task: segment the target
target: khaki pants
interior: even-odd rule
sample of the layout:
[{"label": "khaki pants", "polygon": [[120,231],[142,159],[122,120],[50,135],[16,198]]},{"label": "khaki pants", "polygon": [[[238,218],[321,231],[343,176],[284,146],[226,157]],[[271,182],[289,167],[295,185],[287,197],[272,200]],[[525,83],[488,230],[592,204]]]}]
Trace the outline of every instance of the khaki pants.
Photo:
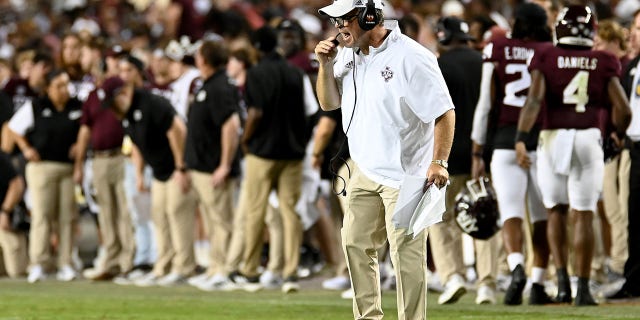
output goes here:
[{"label": "khaki pants", "polygon": [[392,221],[393,214],[399,190],[375,183],[362,174],[357,167],[353,165],[351,178],[347,190],[347,209],[342,230],[342,242],[354,292],[353,311],[355,319],[382,319],[383,315],[381,303],[380,278],[377,252],[389,240],[390,254],[396,275],[397,291],[398,319],[426,319],[426,232],[422,232],[415,237],[406,235],[406,229],[396,229]]},{"label": "khaki pants", "polygon": [[[455,222],[455,218],[453,212],[453,208],[455,204],[455,197],[462,189],[470,178],[468,175],[455,175],[450,177],[451,183],[446,192],[446,203],[447,211],[444,217],[444,221],[434,225],[429,228],[429,234],[431,247],[437,272],[442,283],[446,284],[455,273],[465,277],[466,271],[463,260],[462,245],[461,236],[462,232]],[[474,245],[476,252],[476,267],[478,275],[478,285],[486,285],[494,288],[498,265],[499,237],[498,233],[488,240],[474,240]]]},{"label": "khaki pants", "polygon": [[72,266],[72,260],[71,255],[73,243],[73,223],[78,215],[74,196],[73,165],[65,163],[46,161],[40,162],[29,162],[26,167],[26,179],[30,192],[32,202],[31,219],[31,226],[29,239],[29,255],[31,264],[43,266],[50,261],[51,234],[53,226],[57,224],[57,233],[59,237],[58,254],[58,267],[67,266]]},{"label": "khaki pants", "polygon": [[269,235],[269,257],[266,269],[276,274],[281,274],[284,262],[284,233],[282,217],[279,208],[275,208],[270,204],[267,209],[265,220]]},{"label": "khaki pants", "polygon": [[175,179],[171,178],[164,182],[154,179],[151,186],[152,218],[157,249],[157,259],[152,272],[157,276],[163,276],[170,267],[172,272],[185,276],[192,274],[196,268],[194,249],[196,196],[192,187],[187,193],[183,193]]},{"label": "khaki pants", "polygon": [[628,232],[627,228],[628,220],[629,177],[631,164],[629,152],[626,148],[621,154],[613,159],[605,165],[603,192],[603,198],[605,209],[605,213],[611,229],[611,255],[610,268],[615,272],[622,274],[624,270],[624,266],[628,256],[628,248],[627,244]]},{"label": "khaki pants", "polygon": [[96,198],[99,204],[99,212],[98,216],[103,247],[106,253],[105,258],[100,266],[96,266],[96,269],[107,271],[118,266],[122,272],[128,272],[133,266],[133,260],[135,252],[135,245],[131,217],[124,189],[124,156],[114,156],[112,157],[94,157],[93,162],[93,186],[96,192]]},{"label": "khaki pants", "polygon": [[242,273],[247,276],[256,276],[258,267],[260,263],[260,255],[262,247],[264,223],[269,194],[275,185],[278,196],[282,218],[284,235],[284,261],[283,274],[284,278],[296,276],[300,255],[300,248],[302,240],[302,225],[299,217],[295,211],[295,206],[300,196],[302,181],[302,160],[269,160],[249,154],[245,158],[246,170],[245,179],[242,185],[241,198],[243,202],[240,206],[245,210],[245,248],[243,257],[244,263]]},{"label": "khaki pants", "polygon": [[226,274],[232,271],[224,268],[228,249],[232,231],[232,220],[234,215],[233,200],[233,195],[235,191],[236,179],[229,179],[225,185],[214,189],[211,183],[211,173],[195,171],[190,171],[192,183],[197,195],[203,211],[205,219],[203,220],[209,236],[210,245],[209,266],[206,274],[211,276],[218,273],[222,274]]},{"label": "khaki pants", "polygon": [[[243,202],[247,202],[240,199],[238,201],[238,206],[235,211],[233,221],[232,231],[227,254],[225,264],[225,269],[231,272],[240,270],[244,248],[245,226],[244,211],[240,206]],[[241,196],[243,196],[238,192],[236,184],[234,191]]]},{"label": "khaki pants", "polygon": [[0,270],[4,270],[0,274],[6,273],[9,277],[14,278],[19,277],[25,274],[28,263],[26,234],[19,232],[14,232],[0,229]]}]

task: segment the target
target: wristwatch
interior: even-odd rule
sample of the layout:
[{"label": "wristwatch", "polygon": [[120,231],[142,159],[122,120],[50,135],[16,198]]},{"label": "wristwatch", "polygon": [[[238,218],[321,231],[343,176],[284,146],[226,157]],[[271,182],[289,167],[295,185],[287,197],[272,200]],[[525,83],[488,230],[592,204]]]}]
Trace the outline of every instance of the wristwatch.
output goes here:
[{"label": "wristwatch", "polygon": [[434,164],[436,164],[444,168],[444,169],[448,169],[448,164],[447,160],[432,160],[431,162]]}]

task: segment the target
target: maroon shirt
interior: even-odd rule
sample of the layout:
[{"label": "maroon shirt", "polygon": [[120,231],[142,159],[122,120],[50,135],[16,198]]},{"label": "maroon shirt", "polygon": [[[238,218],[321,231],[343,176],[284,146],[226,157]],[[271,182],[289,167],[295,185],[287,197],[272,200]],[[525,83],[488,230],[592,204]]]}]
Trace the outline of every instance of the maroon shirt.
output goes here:
[{"label": "maroon shirt", "polygon": [[14,108],[14,112],[24,105],[27,101],[31,101],[38,96],[38,93],[36,92],[30,87],[27,79],[13,77],[7,82],[5,86],[2,90],[8,95],[12,98]]},{"label": "maroon shirt", "polygon": [[82,116],[79,123],[86,125],[91,128],[91,143],[92,149],[97,151],[121,148],[124,135],[124,132],[120,122],[110,110],[101,108],[101,102],[97,95],[97,91],[93,90],[89,95],[87,99],[83,104],[82,109]]},{"label": "maroon shirt", "polygon": [[546,110],[542,112],[543,116],[542,129],[574,128],[578,129],[597,128],[603,128],[602,108],[608,110],[610,105],[607,90],[608,83],[612,77],[617,77],[620,73],[620,61],[610,53],[602,51],[583,50],[558,47],[551,47],[534,55],[529,70],[539,70],[543,74],[546,81]]},{"label": "maroon shirt", "polygon": [[520,111],[524,105],[531,82],[531,77],[527,65],[528,60],[536,53],[553,45],[549,42],[542,42],[526,41],[519,39],[511,39],[503,36],[495,39],[490,45],[485,47],[484,58],[484,62],[493,62],[496,64],[495,73],[498,81],[496,94],[500,100],[498,102],[500,109],[498,124],[499,128],[510,125],[517,125]]}]

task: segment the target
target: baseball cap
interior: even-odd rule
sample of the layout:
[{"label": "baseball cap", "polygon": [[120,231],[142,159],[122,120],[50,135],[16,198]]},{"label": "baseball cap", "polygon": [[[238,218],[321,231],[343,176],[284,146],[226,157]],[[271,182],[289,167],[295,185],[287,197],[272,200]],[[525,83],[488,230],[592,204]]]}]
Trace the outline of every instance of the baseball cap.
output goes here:
[{"label": "baseball cap", "polygon": [[182,60],[186,54],[185,50],[181,44],[177,41],[175,40],[171,40],[165,49],[165,56],[174,61],[182,61]]},{"label": "baseball cap", "polygon": [[[365,8],[367,3],[370,0],[335,0],[332,4],[324,7],[318,10],[320,14],[326,15],[330,17],[339,17],[343,16],[351,11],[356,8]],[[381,0],[373,0],[376,9],[382,10],[384,6]]]},{"label": "baseball cap", "polygon": [[475,38],[468,34],[469,30],[469,25],[464,21],[456,17],[444,17],[439,20],[437,30],[436,29],[438,39],[441,43],[448,42],[447,40],[455,39],[462,40],[475,40]]},{"label": "baseball cap", "polygon": [[545,11],[541,6],[531,2],[527,2],[522,4],[517,7],[515,14],[515,20],[521,20],[529,25],[547,25],[547,15]]},{"label": "baseball cap", "polygon": [[101,102],[102,109],[107,109],[111,107],[114,101],[115,96],[117,95],[119,90],[123,88],[125,84],[121,78],[117,76],[113,76],[106,79],[97,91],[98,98]]}]

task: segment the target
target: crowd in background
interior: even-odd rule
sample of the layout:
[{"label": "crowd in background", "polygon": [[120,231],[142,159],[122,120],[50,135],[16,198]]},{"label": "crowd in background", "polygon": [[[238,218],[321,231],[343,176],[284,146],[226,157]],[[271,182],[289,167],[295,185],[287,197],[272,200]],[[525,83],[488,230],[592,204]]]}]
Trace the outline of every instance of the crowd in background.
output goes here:
[{"label": "crowd in background", "polygon": [[[296,279],[318,273],[327,278],[324,288],[344,291],[342,296],[349,297],[350,284],[338,238],[341,221],[340,195],[335,195],[345,181],[334,181],[331,172],[345,168],[329,161],[341,148],[341,120],[334,115],[319,112],[313,92],[317,67],[312,51],[317,42],[337,33],[334,27],[316,11],[331,2],[324,0],[239,1],[171,0],[158,1],[130,0],[89,1],[85,0],[32,1],[0,0],[0,121],[2,125],[2,151],[7,154],[18,176],[26,176],[25,208],[47,212],[44,217],[31,217],[31,231],[22,230],[3,224],[0,233],[4,269],[10,277],[28,277],[28,282],[38,282],[54,271],[61,282],[83,278],[144,286],[188,283],[206,291],[282,287],[285,292],[300,290]],[[150,193],[175,172],[195,170],[177,159],[167,177],[159,176],[160,166],[144,156],[149,154],[135,137],[125,138],[126,129],[120,128],[121,141],[109,142],[107,147],[88,144],[78,150],[82,128],[92,122],[73,115],[78,110],[85,119],[88,105],[97,106],[114,97],[127,85],[168,99],[179,124],[166,119],[167,152],[175,151],[170,132],[185,127],[185,140],[191,128],[190,108],[201,99],[203,82],[212,76],[203,65],[224,73],[234,90],[236,109],[223,116],[219,126],[222,131],[235,113],[238,118],[236,149],[232,149],[236,163],[221,179],[229,190],[225,196],[233,205],[216,208],[228,211],[215,217],[208,213],[203,196],[180,208],[190,222],[177,229],[170,213],[166,214],[163,234],[159,236],[158,207],[169,212],[171,189],[165,190],[167,201],[160,205]],[[246,172],[239,159],[261,152],[255,141],[256,135],[273,133],[274,128],[250,136],[246,133],[254,117],[251,106],[261,94],[249,85],[260,83],[256,67],[276,51],[303,74],[291,92],[299,89],[300,101],[300,127],[287,132],[304,142],[302,154],[283,158],[296,160],[296,179],[280,179],[270,185],[279,192],[295,182],[293,204],[284,196],[270,195],[267,212],[248,218],[242,215],[257,198],[242,197]],[[437,54],[438,50],[437,19],[453,16],[468,22],[471,48],[481,52],[494,35],[510,31],[516,6],[522,1],[388,0],[383,11],[386,19],[399,19],[401,31]],[[38,146],[51,152],[50,158],[65,165],[55,170],[60,188],[54,195],[34,177],[47,175],[27,165],[41,159],[26,140],[37,141],[38,120],[26,125],[19,110],[46,95],[54,107],[60,94],[70,126],[55,132],[60,138]],[[589,2],[601,24],[594,48],[613,52],[624,65],[640,53],[640,43],[628,32],[640,3],[630,0]],[[626,254],[624,231],[608,226],[606,210],[621,210],[605,202],[599,213],[596,252],[592,267],[593,291],[599,285],[617,282],[622,276]],[[116,192],[123,197],[109,220],[99,217],[94,228],[79,223],[77,205],[98,216],[106,201],[96,196],[96,185],[121,174],[122,189]],[[496,256],[497,269],[481,282],[496,290],[507,288],[509,272],[504,254]],[[459,258],[469,270],[459,276],[471,284],[479,277],[474,267],[477,259],[471,243]],[[95,232],[99,240],[93,259],[82,261],[77,250],[87,232]],[[121,172],[104,172],[96,179],[95,163],[112,156],[122,157],[122,163],[105,166]],[[446,292],[448,279],[439,279],[431,259],[429,289]],[[551,27],[561,4],[555,1],[533,1],[545,7]],[[387,261],[383,279],[385,289],[394,288],[393,268]],[[219,42],[225,45],[213,47],[223,58],[202,49]],[[275,34],[257,32],[269,25]],[[291,209],[299,216],[299,222],[286,212]],[[497,235],[493,248],[502,247]],[[283,157],[275,155],[275,168]],[[259,232],[248,237],[246,229]],[[244,226],[250,220],[256,227]],[[617,175],[616,167],[608,174]],[[207,173],[216,175],[215,167]],[[445,298],[442,303],[456,302]]]}]

